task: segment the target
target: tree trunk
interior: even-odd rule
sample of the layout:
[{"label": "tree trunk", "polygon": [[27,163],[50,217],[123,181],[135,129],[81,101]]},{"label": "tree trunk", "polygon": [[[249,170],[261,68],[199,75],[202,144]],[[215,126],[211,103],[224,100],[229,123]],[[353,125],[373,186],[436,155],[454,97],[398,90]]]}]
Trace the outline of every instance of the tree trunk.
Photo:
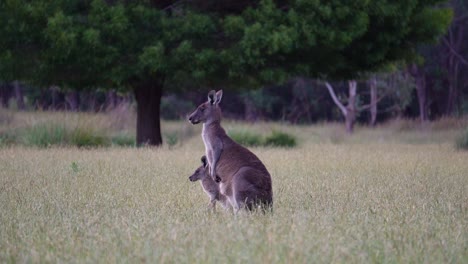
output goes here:
[{"label": "tree trunk", "polygon": [[354,80],[350,80],[349,82],[348,80],[349,92],[348,103],[346,107],[347,111],[347,113],[345,116],[346,130],[348,134],[352,134],[354,130],[354,126],[356,119],[356,110],[357,112],[356,105],[357,86],[357,82]]},{"label": "tree trunk", "polygon": [[160,104],[161,100],[163,83],[161,82],[144,83],[137,86],[134,89],[135,98],[137,102],[137,145],[140,146],[144,145],[157,146],[162,144],[162,140],[160,126]]},{"label": "tree trunk", "polygon": [[418,99],[420,117],[420,121],[422,122],[426,122],[428,120],[427,103],[426,81],[426,77],[422,69],[421,69],[417,66],[414,63],[411,67],[411,73],[415,79],[416,83],[416,88]]},{"label": "tree trunk", "polygon": [[257,121],[258,117],[258,113],[256,108],[250,99],[246,98],[244,98],[244,118],[249,122],[253,122]]},{"label": "tree trunk", "polygon": [[452,116],[455,109],[458,95],[458,80],[459,66],[459,62],[455,62],[453,56],[452,57],[450,64],[448,68],[449,74],[449,90],[447,99],[446,104],[445,115],[448,116]]},{"label": "tree trunk", "polygon": [[21,111],[25,110],[25,106],[23,94],[22,89],[19,83],[19,81],[14,81],[13,83],[15,95],[17,106],[18,110],[22,110]]},{"label": "tree trunk", "polygon": [[371,126],[375,126],[376,125],[377,113],[377,82],[376,77],[374,77],[370,80],[369,84],[370,88],[370,115],[371,113],[370,124]]},{"label": "tree trunk", "polygon": [[11,88],[9,84],[7,83],[0,83],[0,92],[1,102],[1,106],[5,108],[8,108],[9,101],[11,97]]},{"label": "tree trunk", "polygon": [[449,85],[449,90],[447,99],[446,104],[445,115],[448,116],[452,116],[453,114],[456,102],[456,93],[457,93],[455,85],[453,82],[450,82]]},{"label": "tree trunk", "polygon": [[71,91],[67,93],[66,97],[66,101],[68,105],[70,110],[73,111],[78,111],[79,107],[79,96],[77,91]]},{"label": "tree trunk", "polygon": [[117,105],[117,92],[116,94],[115,90],[109,90],[106,94],[106,103],[105,101],[106,106],[106,110],[109,111],[115,109]]},{"label": "tree trunk", "polygon": [[349,114],[345,116],[345,121],[346,131],[348,134],[352,134],[354,130],[355,117],[354,119],[352,114],[348,113]]},{"label": "tree trunk", "polygon": [[347,106],[345,107],[340,101],[336,95],[331,85],[327,82],[325,82],[325,86],[326,86],[334,102],[340,109],[345,119],[346,132],[349,134],[353,133],[356,117],[356,113],[358,110],[356,107],[357,81],[351,79],[348,83],[349,91],[349,95],[347,99]]},{"label": "tree trunk", "polygon": [[416,86],[418,98],[419,105],[420,117],[421,122],[425,122],[428,120],[427,105],[427,104],[426,83],[424,74],[418,78]]},{"label": "tree trunk", "polygon": [[96,93],[93,91],[88,93],[87,101],[88,111],[97,112],[98,110],[96,99]]},{"label": "tree trunk", "polygon": [[463,17],[466,16],[466,12],[463,12],[462,3],[465,1],[450,1],[455,13],[454,21],[449,28],[447,35],[442,39],[446,45],[446,52],[449,56],[445,59],[447,74],[448,72],[449,91],[446,103],[445,111],[445,115],[449,116],[453,115],[455,110],[457,110],[457,104],[459,96],[460,88],[458,84],[460,71],[459,68],[460,63],[462,63],[466,66],[468,66],[468,62],[463,55],[463,45],[465,41],[465,36],[466,32],[465,27],[466,23]]},{"label": "tree trunk", "polygon": [[48,89],[51,96],[52,101],[51,104],[50,108],[54,111],[57,110],[57,105],[58,91],[58,87],[54,86],[50,86],[49,89]]}]

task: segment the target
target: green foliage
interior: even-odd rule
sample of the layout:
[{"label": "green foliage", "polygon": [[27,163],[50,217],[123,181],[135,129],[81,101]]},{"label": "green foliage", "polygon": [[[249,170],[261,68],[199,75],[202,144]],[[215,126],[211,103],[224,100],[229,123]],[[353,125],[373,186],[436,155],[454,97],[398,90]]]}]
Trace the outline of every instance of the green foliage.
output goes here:
[{"label": "green foliage", "polygon": [[66,126],[51,122],[53,123],[41,123],[25,128],[18,128],[15,132],[18,136],[9,140],[26,146],[45,147],[61,145],[62,146],[92,147],[96,147],[109,146],[110,142],[105,136],[96,131],[79,127],[72,129],[66,127]]},{"label": "green foliage", "polygon": [[251,147],[259,146],[282,147],[295,147],[297,143],[295,137],[287,133],[282,132],[274,131],[269,135],[263,138],[261,135],[246,131],[232,131],[228,133],[231,138],[238,143],[244,146],[253,146]]},{"label": "green foliage", "polygon": [[78,129],[80,128],[73,130],[70,134],[69,139],[65,142],[70,145],[81,147],[94,147],[109,146],[110,144],[109,140],[104,136],[99,134],[98,132],[85,129]]},{"label": "green foliage", "polygon": [[420,44],[432,42],[445,32],[451,20],[451,10],[442,8],[434,8],[435,2],[443,2],[441,1],[426,1],[416,0],[406,1],[402,0],[398,1],[391,1],[380,0],[376,1],[368,1],[364,9],[368,18],[369,23],[361,36],[353,40],[350,44],[343,48],[342,53],[343,58],[338,61],[339,65],[334,69],[331,75],[336,79],[340,79],[344,77],[348,79],[355,78],[363,74],[371,72],[375,72],[387,67],[389,63],[414,61],[417,57],[416,48]]},{"label": "green foliage", "polygon": [[136,141],[134,137],[132,136],[121,134],[111,138],[111,141],[112,145],[117,146],[121,146],[125,147],[136,146]]},{"label": "green foliage", "polygon": [[252,104],[255,108],[260,110],[263,112],[267,113],[271,113],[273,109],[273,105],[279,101],[278,97],[273,95],[266,92],[262,89],[263,90],[256,89],[258,90],[252,90],[243,92],[241,96],[244,100],[246,100]]},{"label": "green foliage", "polygon": [[282,82],[296,76],[323,78],[348,79],[379,70],[390,63],[413,61],[416,57],[415,49],[418,45],[436,40],[445,31],[452,17],[451,10],[437,6],[445,1],[410,0],[304,1],[283,1],[263,0],[254,2],[244,1],[234,5],[229,1],[205,1],[201,4],[195,1],[180,1],[170,4],[166,1],[44,0],[9,0],[0,2],[0,80],[19,80],[43,87],[58,86],[62,89],[94,89],[98,88],[147,91],[141,87],[162,90],[185,90],[221,84],[225,87],[257,87],[264,84]]},{"label": "green foliage", "polygon": [[465,128],[463,132],[456,140],[456,141],[455,145],[457,149],[464,150],[468,150],[468,128]]},{"label": "green foliage", "polygon": [[161,100],[161,116],[163,119],[170,120],[175,120],[184,119],[189,112],[194,110],[195,106],[192,102],[182,99],[179,98],[175,96],[164,96]]},{"label": "green foliage", "polygon": [[165,141],[169,147],[170,148],[174,147],[179,141],[179,136],[175,133],[169,133],[165,135]]},{"label": "green foliage", "polygon": [[74,173],[80,172],[78,171],[80,170],[77,163],[73,161],[70,165],[71,168]]},{"label": "green foliage", "polygon": [[6,132],[2,132],[4,133],[0,133],[0,147],[8,146],[14,144],[16,141],[16,136],[12,133]]},{"label": "green foliage", "polygon": [[230,131],[228,134],[233,140],[240,144],[244,146],[259,146],[263,145],[263,140],[261,136],[262,135],[255,134],[251,132],[245,131]]},{"label": "green foliage", "polygon": [[180,88],[184,85],[223,82],[241,83],[282,81],[292,76],[301,75],[321,77],[328,76],[345,79],[358,73],[368,72],[392,62],[413,58],[415,46],[422,42],[432,41],[445,32],[452,15],[450,9],[434,8],[443,1],[402,0],[389,2],[385,0],[370,1],[364,0],[350,2],[334,1],[281,1],[263,0],[254,5],[242,2],[234,9],[227,3],[206,2],[203,6],[187,3],[177,5],[177,9],[161,5],[153,5],[146,1],[112,2],[102,0],[84,1],[37,0],[32,3],[22,0],[9,0],[0,4],[0,32],[2,36],[0,43],[3,48],[0,52],[0,79],[23,79],[43,84],[51,84],[78,89],[101,86],[105,88],[132,88],[139,83],[162,77],[169,88]]},{"label": "green foliage", "polygon": [[291,135],[283,132],[273,131],[271,135],[267,136],[264,141],[264,145],[268,146],[279,147],[295,147],[297,143],[296,144],[296,139]]},{"label": "green foliage", "polygon": [[44,124],[40,124],[34,125],[21,131],[19,137],[21,143],[27,146],[47,147],[47,146],[64,144],[67,137],[67,133],[66,129],[63,125],[51,123],[46,123]]}]

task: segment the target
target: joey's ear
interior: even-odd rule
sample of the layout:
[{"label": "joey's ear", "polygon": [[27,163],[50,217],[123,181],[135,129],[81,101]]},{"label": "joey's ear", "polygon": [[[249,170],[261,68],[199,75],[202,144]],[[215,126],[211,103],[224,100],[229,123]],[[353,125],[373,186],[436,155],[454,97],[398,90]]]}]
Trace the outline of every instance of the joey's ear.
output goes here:
[{"label": "joey's ear", "polygon": [[206,167],[207,165],[207,159],[205,155],[204,154],[201,158],[201,161],[203,165],[203,167]]},{"label": "joey's ear", "polygon": [[216,96],[216,92],[213,90],[211,90],[208,94],[208,102],[213,105],[214,103],[215,105]]},{"label": "joey's ear", "polygon": [[220,90],[216,92],[216,95],[215,104],[219,104],[222,98],[223,92],[224,91]]}]

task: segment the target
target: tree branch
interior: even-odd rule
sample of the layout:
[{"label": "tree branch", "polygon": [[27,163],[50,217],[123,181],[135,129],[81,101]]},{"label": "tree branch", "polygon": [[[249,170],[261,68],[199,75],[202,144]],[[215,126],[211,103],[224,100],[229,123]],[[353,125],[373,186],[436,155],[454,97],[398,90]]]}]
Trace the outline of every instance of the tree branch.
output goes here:
[{"label": "tree branch", "polygon": [[347,114],[347,110],[345,106],[340,102],[335,93],[332,87],[328,82],[324,82],[324,83],[328,90],[332,98],[335,103],[340,109],[344,116],[348,115]]},{"label": "tree branch", "polygon": [[374,102],[370,103],[366,105],[364,105],[358,108],[358,111],[362,111],[366,110],[370,108],[378,103],[388,95],[390,93],[386,93],[383,95]]},{"label": "tree branch", "polygon": [[453,55],[459,59],[464,65],[468,66],[468,61],[464,59],[462,55],[460,55],[457,51],[456,52],[447,40],[446,38],[442,38],[444,42],[449,49]]},{"label": "tree branch", "polygon": [[177,1],[161,9],[162,11],[166,11],[174,8],[182,4],[183,4],[183,2],[187,1],[185,0],[180,0],[178,1]]},{"label": "tree branch", "polygon": [[401,108],[399,105],[392,105],[394,106],[390,106],[382,110],[382,109],[378,111],[381,113],[385,113],[397,111],[402,109]]},{"label": "tree branch", "polygon": [[464,15],[460,17],[456,18],[453,19],[454,24],[455,23],[464,22],[464,20],[468,19],[468,14],[466,15]]}]

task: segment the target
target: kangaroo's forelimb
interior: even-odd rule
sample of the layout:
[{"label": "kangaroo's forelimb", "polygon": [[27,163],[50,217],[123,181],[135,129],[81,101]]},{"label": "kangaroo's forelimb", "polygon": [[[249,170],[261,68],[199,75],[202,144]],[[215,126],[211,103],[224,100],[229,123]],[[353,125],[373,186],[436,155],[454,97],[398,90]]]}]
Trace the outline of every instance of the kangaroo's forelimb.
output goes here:
[{"label": "kangaroo's forelimb", "polygon": [[221,147],[216,147],[211,150],[210,153],[212,157],[212,163],[210,166],[210,171],[209,173],[212,178],[215,182],[217,182],[216,171],[216,167],[222,153],[223,149],[222,145],[223,147],[222,141],[220,141],[218,142],[220,143],[215,145],[219,146]]}]

